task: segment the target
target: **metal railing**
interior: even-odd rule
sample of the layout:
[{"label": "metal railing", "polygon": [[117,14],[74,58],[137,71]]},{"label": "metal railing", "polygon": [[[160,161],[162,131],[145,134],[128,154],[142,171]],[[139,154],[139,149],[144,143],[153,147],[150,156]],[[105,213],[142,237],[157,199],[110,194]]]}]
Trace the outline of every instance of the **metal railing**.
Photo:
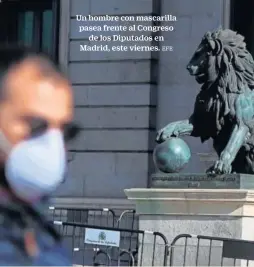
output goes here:
[{"label": "metal railing", "polygon": [[124,228],[137,229],[137,225],[136,227],[135,222],[137,222],[138,218],[135,210],[123,210],[120,215],[117,219],[116,226],[119,228]]},{"label": "metal railing", "polygon": [[159,232],[145,231],[133,229],[133,225],[128,225],[128,228],[121,227],[122,219],[126,214],[134,216],[134,211],[124,211],[111,226],[88,224],[58,220],[53,221],[63,237],[64,243],[72,254],[74,265],[99,266],[99,265],[114,266],[118,266],[122,265],[127,266],[246,266],[253,265],[254,259],[254,241],[210,236],[199,235],[181,234],[175,237],[169,245],[166,236]]},{"label": "metal railing", "polygon": [[[116,211],[106,208],[99,209],[54,207],[49,207],[49,220],[55,224],[62,236],[66,245],[72,253],[74,264],[85,265],[104,265],[147,266],[240,266],[249,266],[250,262],[254,261],[254,241],[250,241],[237,239],[199,235],[181,234],[175,237],[170,245],[165,236],[158,232],[144,231],[138,230],[137,217],[134,210]],[[110,236],[114,239],[118,239],[118,243],[114,245],[98,243],[98,234]],[[87,236],[97,236],[95,243],[87,242]]]},{"label": "metal railing", "polygon": [[209,236],[200,235],[180,234],[174,238],[170,246],[169,266],[249,266],[249,262],[254,261],[254,241],[250,241],[230,238],[226,238]]},{"label": "metal railing", "polygon": [[92,225],[86,225],[78,223],[72,223],[60,221],[54,221],[54,224],[61,228],[61,233],[63,237],[65,244],[70,250],[72,252],[73,262],[74,265],[99,266],[99,265],[114,266],[166,266],[168,261],[168,242],[165,236],[159,232],[145,231],[111,227],[104,227]]},{"label": "metal railing", "polygon": [[80,223],[98,226],[106,226],[110,227],[136,229],[138,228],[138,217],[135,212],[135,210],[114,210],[107,208],[74,208],[58,207],[50,206],[48,212],[48,217],[49,221],[60,221],[72,223]]},{"label": "metal railing", "polygon": [[50,221],[58,221],[56,220],[73,223],[78,223],[91,224],[105,226],[110,226],[114,227],[116,223],[117,219],[115,212],[111,209],[105,208],[72,208],[60,207],[56,207],[50,206],[52,207],[49,207],[48,217]]}]

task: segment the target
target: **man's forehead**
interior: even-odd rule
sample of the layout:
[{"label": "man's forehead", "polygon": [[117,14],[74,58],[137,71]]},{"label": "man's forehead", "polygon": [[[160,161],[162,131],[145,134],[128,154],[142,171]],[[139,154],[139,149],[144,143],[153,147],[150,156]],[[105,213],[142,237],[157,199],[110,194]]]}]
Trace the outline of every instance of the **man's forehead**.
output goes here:
[{"label": "man's forehead", "polygon": [[18,64],[12,66],[8,73],[8,82],[12,83],[19,82],[37,82],[42,79],[48,77],[49,77],[60,80],[64,80],[63,76],[62,76],[55,70],[54,69],[48,61],[42,58],[31,57],[24,60]]},{"label": "man's forehead", "polygon": [[44,67],[44,74],[40,65],[40,61],[36,61],[36,60],[32,58],[23,61],[23,62],[17,65],[12,67],[6,76],[5,85],[8,91],[9,96],[14,96],[20,93],[24,94],[33,92],[29,92],[31,89],[36,87],[39,91],[41,87],[44,90],[53,90],[57,88],[61,88],[69,91],[70,87],[68,81],[56,71],[51,69],[50,73],[46,72]]},{"label": "man's forehead", "polygon": [[3,91],[5,95],[2,100],[2,107],[7,109],[13,118],[19,118],[29,116],[34,116],[43,118],[51,123],[58,124],[71,120],[73,115],[73,100],[71,87],[68,80],[60,73],[49,65],[41,66],[38,61],[29,59],[11,67],[3,80]]},{"label": "man's forehead", "polygon": [[[43,75],[41,72],[39,67],[32,61],[30,62],[25,62],[12,69],[7,76],[6,83],[6,103],[9,103],[11,108],[17,113],[34,113],[48,118],[53,116],[58,117],[64,116],[65,117],[69,117],[73,106],[73,102],[72,93],[68,81],[61,76],[56,74]],[[61,113],[59,116],[56,114]]]},{"label": "man's forehead", "polygon": [[51,81],[42,80],[35,82],[31,82],[26,84],[22,87],[18,86],[11,88],[10,93],[6,100],[6,105],[8,102],[11,109],[13,113],[19,116],[24,116],[28,115],[45,118],[50,121],[67,121],[71,119],[73,114],[73,101],[71,92],[67,86],[63,86],[59,83],[54,85]]}]

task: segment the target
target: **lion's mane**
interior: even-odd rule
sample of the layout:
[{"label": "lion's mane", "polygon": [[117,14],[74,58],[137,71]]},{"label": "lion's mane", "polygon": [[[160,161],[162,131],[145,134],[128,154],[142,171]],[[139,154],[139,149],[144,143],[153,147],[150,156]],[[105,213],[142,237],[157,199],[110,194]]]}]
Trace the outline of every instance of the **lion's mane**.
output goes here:
[{"label": "lion's mane", "polygon": [[[202,87],[202,91],[209,95],[205,97],[210,97],[209,101],[207,101],[207,110],[216,113],[216,125],[217,131],[220,131],[223,126],[224,118],[234,107],[234,101],[237,96],[238,95],[254,88],[254,61],[251,55],[246,48],[246,44],[243,36],[229,29],[225,30],[219,29],[213,32],[207,32],[203,38],[202,42],[207,43],[213,42],[215,45],[212,55],[216,57],[214,62],[217,75],[217,78],[213,85],[209,84],[205,82]],[[214,68],[208,66],[208,71],[214,71]],[[211,90],[207,90],[207,86],[212,87]]]},{"label": "lion's mane", "polygon": [[254,62],[251,54],[247,51],[243,36],[235,32],[230,30],[225,30],[219,29],[212,33],[208,32],[205,37],[208,41],[212,40],[217,43],[217,47],[216,67],[219,72],[219,85],[225,92],[230,93],[243,93],[248,86],[252,90],[254,87]]}]

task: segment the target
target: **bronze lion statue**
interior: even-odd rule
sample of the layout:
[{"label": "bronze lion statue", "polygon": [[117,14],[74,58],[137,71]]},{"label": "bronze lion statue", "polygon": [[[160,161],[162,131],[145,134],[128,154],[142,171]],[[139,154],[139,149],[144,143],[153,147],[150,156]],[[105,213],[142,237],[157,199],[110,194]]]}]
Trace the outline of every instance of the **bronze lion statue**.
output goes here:
[{"label": "bronze lion statue", "polygon": [[213,32],[207,32],[203,37],[201,42],[187,66],[190,75],[194,76],[197,82],[201,85],[201,89],[196,98],[193,114],[188,119],[171,123],[166,126],[157,133],[156,141],[160,143],[173,136],[190,135],[196,137],[200,137],[202,142],[213,138],[213,146],[218,155],[218,160],[206,172],[211,173],[221,174],[228,173],[243,173],[254,174],[254,68],[254,62],[251,54],[247,51],[243,36],[231,30],[220,28]]}]

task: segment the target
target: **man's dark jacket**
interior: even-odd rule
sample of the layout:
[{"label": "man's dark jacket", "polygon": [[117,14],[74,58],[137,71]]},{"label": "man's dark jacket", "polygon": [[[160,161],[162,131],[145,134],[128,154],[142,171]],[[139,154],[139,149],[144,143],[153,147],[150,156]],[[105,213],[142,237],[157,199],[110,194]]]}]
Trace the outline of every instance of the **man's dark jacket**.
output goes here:
[{"label": "man's dark jacket", "polygon": [[53,227],[44,216],[42,211],[45,206],[46,201],[33,206],[25,204],[14,196],[6,186],[1,185],[0,188],[0,266],[68,266],[72,265],[69,259],[69,253],[63,248],[60,236]]}]

